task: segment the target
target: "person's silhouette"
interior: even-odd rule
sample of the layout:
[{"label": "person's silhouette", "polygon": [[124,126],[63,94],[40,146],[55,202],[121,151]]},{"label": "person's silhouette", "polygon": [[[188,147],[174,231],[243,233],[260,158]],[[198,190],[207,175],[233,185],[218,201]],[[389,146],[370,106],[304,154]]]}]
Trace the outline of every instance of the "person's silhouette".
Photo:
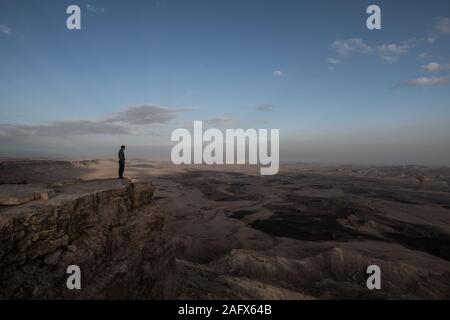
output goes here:
[{"label": "person's silhouette", "polygon": [[122,145],[118,153],[119,161],[119,178],[124,180],[123,173],[125,169],[125,156],[124,152],[126,147],[124,146],[126,145]]}]

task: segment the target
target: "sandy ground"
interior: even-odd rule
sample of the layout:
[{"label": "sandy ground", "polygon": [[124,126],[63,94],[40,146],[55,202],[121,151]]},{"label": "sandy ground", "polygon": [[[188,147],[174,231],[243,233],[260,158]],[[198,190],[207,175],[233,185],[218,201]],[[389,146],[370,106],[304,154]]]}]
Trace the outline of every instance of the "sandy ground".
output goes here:
[{"label": "sandy ground", "polygon": [[[282,165],[279,175],[261,177],[257,166],[175,166],[169,163],[135,159],[127,162],[125,176],[133,179],[150,178],[156,188],[155,201],[162,209],[170,222],[177,251],[178,292],[180,298],[251,299],[330,299],[355,298],[366,299],[391,298],[450,299],[450,170],[445,168],[429,168],[413,166],[397,167],[376,167],[330,166],[307,164]],[[97,179],[117,177],[117,162],[113,160],[88,160],[72,162],[70,169],[62,162],[53,165],[45,162],[38,165],[25,162],[0,168],[0,181],[23,179],[49,183],[66,179]],[[373,291],[366,288],[366,267],[372,264],[379,265],[382,271],[382,289]]]}]

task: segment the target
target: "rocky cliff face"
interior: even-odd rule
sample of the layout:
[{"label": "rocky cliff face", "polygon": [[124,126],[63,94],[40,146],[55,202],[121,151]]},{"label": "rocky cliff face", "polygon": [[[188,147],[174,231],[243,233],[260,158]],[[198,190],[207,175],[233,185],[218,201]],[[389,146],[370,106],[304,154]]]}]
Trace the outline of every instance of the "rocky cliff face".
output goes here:
[{"label": "rocky cliff face", "polygon": [[[173,297],[175,260],[170,238],[170,233],[163,216],[152,200],[154,188],[149,182],[111,179],[48,185],[30,184],[0,185],[0,299],[16,298],[55,299],[161,299]],[[69,265],[78,265],[81,270],[81,290],[69,290],[65,284],[69,275],[66,271]]]}]

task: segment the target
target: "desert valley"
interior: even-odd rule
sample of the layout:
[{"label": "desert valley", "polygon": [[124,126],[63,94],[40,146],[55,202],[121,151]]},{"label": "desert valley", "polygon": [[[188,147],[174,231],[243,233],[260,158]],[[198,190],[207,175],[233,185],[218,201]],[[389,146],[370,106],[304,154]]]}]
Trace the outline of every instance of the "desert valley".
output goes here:
[{"label": "desert valley", "polygon": [[[170,163],[136,159],[128,162],[125,180],[116,179],[117,163],[113,160],[61,161],[39,160],[15,160],[2,162],[0,166],[0,278],[7,283],[0,291],[2,297],[69,298],[288,299],[403,299],[408,298],[437,299],[450,297],[450,169],[412,166],[380,167],[336,166],[308,164],[283,164],[276,176],[260,176],[257,166],[176,166]],[[65,266],[78,260],[82,268],[89,270],[89,282],[80,293],[68,293],[63,289]],[[366,288],[366,267],[372,264],[379,265],[382,271],[382,290],[371,291]]]}]

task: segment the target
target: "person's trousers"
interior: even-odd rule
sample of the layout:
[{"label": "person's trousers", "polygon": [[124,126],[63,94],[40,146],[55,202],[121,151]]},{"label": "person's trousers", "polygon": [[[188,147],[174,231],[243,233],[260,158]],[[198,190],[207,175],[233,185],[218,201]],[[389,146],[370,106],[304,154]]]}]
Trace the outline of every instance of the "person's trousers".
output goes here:
[{"label": "person's trousers", "polygon": [[122,178],[123,177],[123,173],[125,168],[125,162],[123,161],[119,161],[119,178]]}]

